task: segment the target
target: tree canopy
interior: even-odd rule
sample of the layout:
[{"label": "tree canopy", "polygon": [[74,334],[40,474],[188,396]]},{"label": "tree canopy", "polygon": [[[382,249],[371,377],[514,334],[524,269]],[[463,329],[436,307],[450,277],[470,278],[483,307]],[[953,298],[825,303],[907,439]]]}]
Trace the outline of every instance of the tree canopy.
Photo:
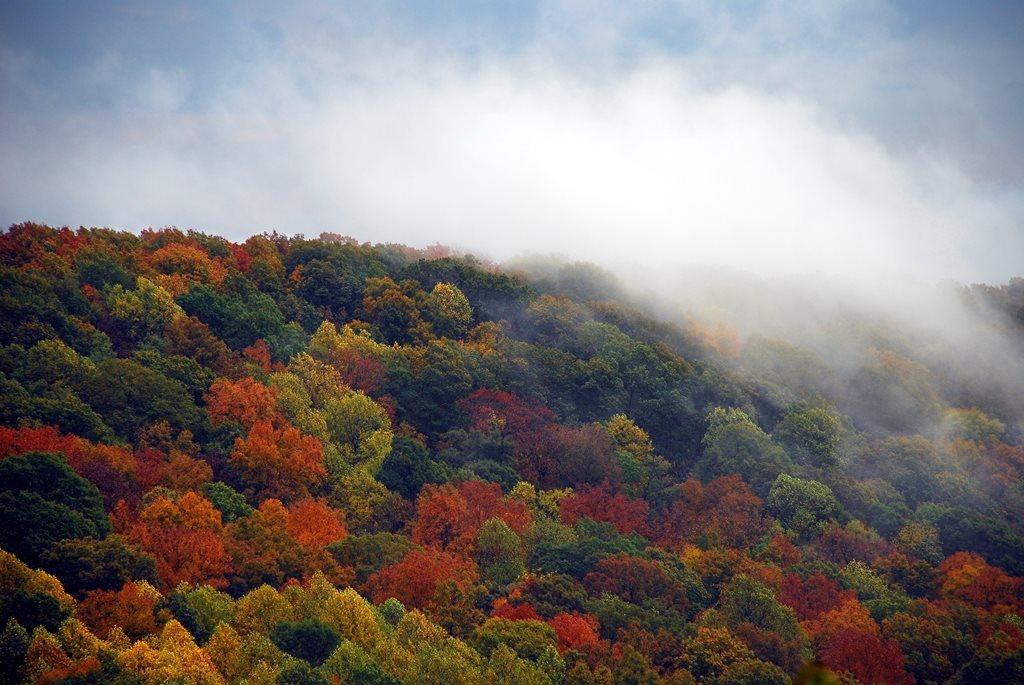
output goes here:
[{"label": "tree canopy", "polygon": [[[695,320],[671,324],[589,264],[522,265],[513,270],[446,249],[364,244],[349,237],[258,235],[240,242],[172,228],[131,233],[26,223],[0,234],[0,669],[3,682],[132,683],[526,683],[537,685],[656,683],[921,683],[1016,682],[1024,662],[1024,409],[1010,396],[969,383],[935,362],[934,345],[903,334],[898,321],[870,326],[857,320],[821,336],[834,346],[867,336],[871,346],[846,367],[791,343],[730,332]],[[1014,284],[963,291],[1004,330],[1023,341],[1024,288]]]}]

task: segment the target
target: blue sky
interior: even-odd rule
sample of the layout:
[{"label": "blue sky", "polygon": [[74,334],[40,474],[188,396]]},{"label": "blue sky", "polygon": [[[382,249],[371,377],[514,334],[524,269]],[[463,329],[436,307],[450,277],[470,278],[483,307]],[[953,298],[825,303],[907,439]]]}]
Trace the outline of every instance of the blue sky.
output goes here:
[{"label": "blue sky", "polygon": [[340,231],[366,240],[456,244],[504,258],[526,251],[567,253],[587,259],[711,263],[762,272],[897,270],[937,278],[1001,280],[1024,269],[1024,3],[897,2],[735,3],[650,0],[642,3],[588,2],[296,3],[285,12],[275,3],[7,2],[0,7],[0,219],[132,228],[175,224],[239,237],[269,228],[289,232]]}]

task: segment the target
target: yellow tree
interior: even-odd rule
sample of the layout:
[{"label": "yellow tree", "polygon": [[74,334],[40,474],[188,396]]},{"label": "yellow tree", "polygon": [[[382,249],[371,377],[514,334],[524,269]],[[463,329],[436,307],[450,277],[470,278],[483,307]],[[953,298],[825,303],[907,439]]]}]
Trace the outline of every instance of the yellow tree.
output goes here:
[{"label": "yellow tree", "polygon": [[266,635],[279,623],[283,621],[292,620],[293,614],[292,606],[283,595],[273,588],[267,585],[263,585],[246,594],[237,601],[233,623],[233,627],[243,636],[254,632]]},{"label": "yellow tree", "polygon": [[426,299],[425,306],[425,313],[428,320],[432,325],[437,335],[452,338],[461,338],[466,334],[473,315],[472,307],[463,292],[456,286],[448,283],[438,282]]},{"label": "yellow tree", "polygon": [[376,474],[385,459],[391,451],[393,436],[390,419],[385,409],[361,392],[352,391],[339,398],[331,400],[323,410],[331,440],[337,446],[345,460],[372,475]]}]

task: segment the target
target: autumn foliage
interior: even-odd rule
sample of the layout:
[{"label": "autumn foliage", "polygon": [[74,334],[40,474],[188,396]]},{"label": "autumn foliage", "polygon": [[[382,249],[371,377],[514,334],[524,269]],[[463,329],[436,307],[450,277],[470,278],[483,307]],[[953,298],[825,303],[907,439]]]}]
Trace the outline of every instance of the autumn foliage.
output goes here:
[{"label": "autumn foliage", "polygon": [[[315,239],[268,233],[239,242],[171,228],[131,234],[103,229],[58,229],[27,222],[0,237],[0,683],[529,683],[533,685],[839,682],[869,684],[1016,682],[1024,666],[1024,464],[1019,397],[965,382],[928,356],[941,340],[924,346],[893,324],[859,322],[821,336],[842,345],[868,336],[874,348],[842,367],[790,343],[662,321],[621,300],[621,292],[588,265],[568,265],[517,272],[437,246],[423,250],[327,234]],[[963,289],[996,328],[1020,339],[1024,290],[1013,284]]]},{"label": "autumn foliage", "polygon": [[268,497],[276,496],[286,499],[293,499],[309,492],[309,488],[320,482],[326,473],[323,461],[323,450],[321,442],[313,436],[302,435],[298,429],[286,424],[276,428],[272,420],[262,419],[254,424],[246,437],[237,439],[230,456],[231,461],[241,470],[243,479],[249,487]]},{"label": "autumn foliage", "polygon": [[476,581],[478,576],[476,568],[472,561],[441,550],[413,550],[399,562],[378,571],[369,581],[374,601],[381,602],[390,597],[396,598],[406,606],[420,608],[429,606],[443,583],[451,583],[458,589],[467,589]]},{"label": "autumn foliage", "polygon": [[500,487],[495,484],[475,480],[463,483],[457,487],[451,485],[425,486],[417,501],[416,514],[412,527],[412,538],[417,543],[463,553],[470,551],[476,543],[477,533],[485,521],[492,518],[499,518],[517,534],[523,534],[532,520],[532,515],[524,503],[502,496]]},{"label": "autumn foliage", "polygon": [[622,493],[613,493],[611,485],[606,482],[598,487],[583,487],[577,492],[561,500],[560,505],[560,516],[567,525],[573,525],[583,517],[610,523],[623,535],[646,532],[649,507],[644,500],[632,499]]}]

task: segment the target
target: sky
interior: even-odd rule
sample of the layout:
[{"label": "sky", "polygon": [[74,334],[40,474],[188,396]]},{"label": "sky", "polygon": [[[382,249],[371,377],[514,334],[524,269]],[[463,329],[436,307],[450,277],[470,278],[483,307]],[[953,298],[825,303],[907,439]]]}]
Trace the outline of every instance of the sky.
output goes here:
[{"label": "sky", "polygon": [[696,264],[728,267],[765,275],[901,273],[931,279],[1001,282],[1024,271],[1024,2],[706,2],[695,0],[624,2],[411,2],[293,3],[285,10],[270,2],[40,2],[0,3],[0,224],[24,221],[129,229],[175,225],[240,239],[267,229],[313,236],[328,230],[371,242],[442,243],[503,259],[533,253],[654,268]]}]

